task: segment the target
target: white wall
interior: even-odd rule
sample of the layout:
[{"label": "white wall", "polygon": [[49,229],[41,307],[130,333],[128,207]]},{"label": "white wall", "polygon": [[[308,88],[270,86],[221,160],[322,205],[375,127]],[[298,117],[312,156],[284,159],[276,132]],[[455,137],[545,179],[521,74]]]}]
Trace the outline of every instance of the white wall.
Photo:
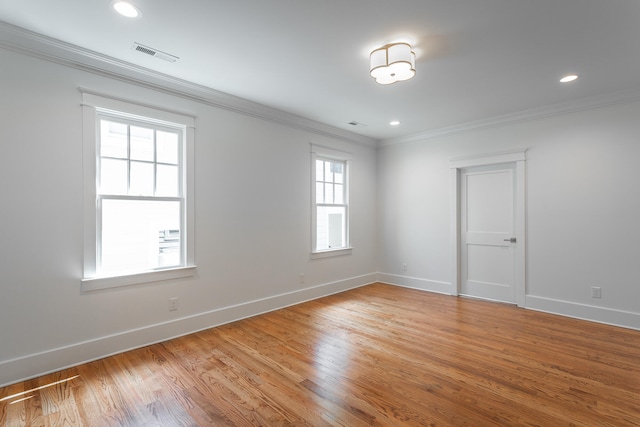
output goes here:
[{"label": "white wall", "polygon": [[[640,102],[605,107],[513,124],[438,137],[420,142],[385,146],[379,150],[379,269],[381,279],[393,283],[442,292],[449,290],[452,282],[449,161],[455,158],[527,149],[526,171],[527,269],[526,307],[640,329],[640,262],[637,242],[640,237],[640,169],[637,162],[640,156]],[[602,299],[591,299],[591,286],[601,286]],[[402,263],[407,263],[407,272],[401,270]]]},{"label": "white wall", "polygon": [[[256,118],[103,75],[0,49],[0,153],[1,235],[0,256],[0,385],[109,354],[293,303],[375,281],[376,205],[376,152],[375,147]],[[82,293],[80,283],[83,262],[82,117],[80,86],[100,93],[195,116],[196,259],[198,268],[194,278]],[[354,160],[351,173],[351,233],[354,250],[350,256],[310,260],[310,143],[351,152]],[[179,297],[179,311],[168,311],[168,298]],[[300,283],[299,274],[305,274],[304,283]]]},{"label": "white wall", "polygon": [[[640,103],[631,103],[434,138],[420,142],[385,146],[378,150],[320,127],[318,131],[258,118],[118,78],[0,49],[0,153],[1,235],[0,256],[0,385],[102,356],[375,281],[378,277],[388,282],[442,292],[450,288],[452,280],[450,222],[450,158],[527,149],[527,307],[640,329],[640,296],[638,251],[640,204],[638,195],[640,144]],[[81,292],[83,233],[82,113],[79,87],[196,116],[196,277],[92,292]],[[351,152],[351,238],[354,248],[351,256],[310,260],[310,143]],[[179,297],[179,311],[168,312],[168,298]],[[602,286],[602,299],[591,299],[590,286]]]}]

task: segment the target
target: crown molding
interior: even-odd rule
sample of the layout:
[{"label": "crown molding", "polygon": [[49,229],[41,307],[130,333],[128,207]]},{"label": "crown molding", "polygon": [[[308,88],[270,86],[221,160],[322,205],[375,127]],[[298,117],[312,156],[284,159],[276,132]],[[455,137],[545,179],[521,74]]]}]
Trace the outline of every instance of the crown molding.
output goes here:
[{"label": "crown molding", "polygon": [[204,86],[133,64],[87,49],[55,39],[0,21],[0,47],[11,51],[132,84],[225,110],[279,124],[285,126],[374,148],[377,146],[377,140],[337,128],[235,96]]},{"label": "crown molding", "polygon": [[374,148],[407,143],[423,142],[440,137],[547,118],[555,116],[615,105],[640,101],[640,87],[632,91],[624,91],[583,98],[579,100],[531,109],[435,129],[402,137],[378,140],[357,134],[222,92],[215,89],[165,74],[52,38],[0,21],[0,47],[12,51],[124,82],[240,114],[323,136],[334,138]]},{"label": "crown molding", "polygon": [[548,118],[556,116],[621,104],[631,103],[640,101],[640,86],[633,91],[628,90],[601,95],[587,97],[574,101],[550,105],[492,117],[485,119],[463,123],[452,126],[435,129],[403,137],[379,140],[379,147],[391,146],[399,144],[421,142],[440,137],[497,127]]}]

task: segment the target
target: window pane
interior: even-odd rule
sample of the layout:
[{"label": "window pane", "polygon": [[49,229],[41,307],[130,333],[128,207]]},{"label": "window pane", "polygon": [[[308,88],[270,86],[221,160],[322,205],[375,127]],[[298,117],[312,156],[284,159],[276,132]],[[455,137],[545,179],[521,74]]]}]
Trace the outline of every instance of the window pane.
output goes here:
[{"label": "window pane", "polygon": [[179,139],[177,133],[158,131],[156,133],[156,139],[157,161],[163,163],[178,164],[179,160]]},{"label": "window pane", "polygon": [[127,130],[128,126],[124,124],[104,120],[100,120],[100,155],[106,157],[127,158]]},{"label": "window pane", "polygon": [[127,160],[122,160],[106,159],[102,158],[100,164],[100,183],[99,194],[127,194]]},{"label": "window pane", "polygon": [[129,194],[136,196],[154,196],[154,167],[153,163],[131,162],[130,181],[130,185]]},{"label": "window pane", "polygon": [[334,189],[334,197],[335,195],[334,203],[341,204],[345,203],[344,202],[344,198],[343,185],[339,184],[335,184]]},{"label": "window pane", "polygon": [[324,190],[325,192],[325,203],[334,203],[333,184],[325,184]]},{"label": "window pane", "polygon": [[101,239],[102,245],[101,258],[102,274],[112,274],[122,272],[138,270],[148,270],[161,267],[177,266],[181,264],[180,249],[180,201],[146,201],[102,200],[102,232]]},{"label": "window pane", "polygon": [[317,239],[316,246],[317,250],[325,250],[346,247],[346,209],[343,207],[317,207]]},{"label": "window pane", "polygon": [[325,182],[333,182],[333,178],[332,167],[331,168],[332,162],[327,161],[325,162],[324,162],[325,176],[324,178]]},{"label": "window pane", "polygon": [[136,160],[154,161],[154,131],[151,129],[133,126],[130,127],[131,137],[130,158]]},{"label": "window pane", "polygon": [[328,238],[329,248],[339,248],[345,246],[345,230],[344,221],[345,215],[341,212],[328,213]]},{"label": "window pane", "polygon": [[344,183],[344,164],[342,163],[334,163],[334,182],[339,183]]},{"label": "window pane", "polygon": [[324,181],[324,162],[321,160],[316,160],[316,181]]},{"label": "window pane", "polygon": [[331,172],[337,174],[342,174],[343,172],[343,163],[341,162],[331,162]]},{"label": "window pane", "polygon": [[175,197],[179,196],[178,191],[179,185],[178,170],[178,166],[157,165],[156,190],[155,196],[170,196]]}]

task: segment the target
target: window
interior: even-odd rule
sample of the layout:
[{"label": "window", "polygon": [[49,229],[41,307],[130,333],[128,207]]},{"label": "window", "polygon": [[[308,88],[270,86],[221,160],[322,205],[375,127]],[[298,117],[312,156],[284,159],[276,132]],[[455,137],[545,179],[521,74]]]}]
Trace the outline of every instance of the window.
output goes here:
[{"label": "window", "polygon": [[87,290],[182,277],[193,274],[192,188],[192,170],[193,156],[189,147],[192,143],[192,118],[83,93],[85,134],[85,266],[83,286]]},{"label": "window", "polygon": [[350,252],[349,239],[348,172],[349,165],[349,154],[314,146],[312,158],[313,181],[313,198],[314,202],[312,218],[313,226],[313,244],[312,253],[322,256],[333,255],[341,255]]},{"label": "window", "polygon": [[152,270],[165,267],[177,267],[183,265],[183,255],[181,238],[183,205],[181,179],[181,163],[182,129],[165,127],[142,121],[127,120],[107,113],[98,113],[98,150],[97,211],[99,253],[97,269],[99,275],[114,275],[134,271]]}]

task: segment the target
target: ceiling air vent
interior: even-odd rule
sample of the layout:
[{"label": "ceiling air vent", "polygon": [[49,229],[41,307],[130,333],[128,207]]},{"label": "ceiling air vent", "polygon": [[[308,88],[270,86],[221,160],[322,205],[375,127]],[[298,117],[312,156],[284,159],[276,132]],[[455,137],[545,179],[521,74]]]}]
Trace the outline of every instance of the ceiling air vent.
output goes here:
[{"label": "ceiling air vent", "polygon": [[176,56],[145,46],[138,43],[133,44],[132,49],[145,54],[164,60],[168,62],[176,62],[179,58]]},{"label": "ceiling air vent", "polygon": [[356,121],[352,121],[348,123],[349,125],[359,127],[364,127],[368,126],[364,124]]}]

